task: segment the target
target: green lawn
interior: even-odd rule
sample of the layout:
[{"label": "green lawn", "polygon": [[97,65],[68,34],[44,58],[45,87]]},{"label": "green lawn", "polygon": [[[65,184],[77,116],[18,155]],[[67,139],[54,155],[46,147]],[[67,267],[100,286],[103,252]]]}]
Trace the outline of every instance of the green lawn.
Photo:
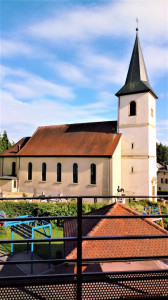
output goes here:
[{"label": "green lawn", "polygon": [[[44,243],[42,242],[40,243],[34,243],[34,253],[36,253],[41,257],[45,259],[46,258],[47,260],[48,256],[48,243]],[[56,258],[56,251],[61,250],[63,253],[63,242],[54,242],[56,243],[51,243],[51,257],[52,259]],[[11,239],[11,231],[9,227],[0,227],[0,239]],[[52,228],[52,232],[51,237],[54,238],[59,238],[63,237],[63,229],[64,228],[55,226],[55,227]],[[24,242],[20,244],[14,244],[14,254],[17,253],[27,250],[27,243]],[[0,246],[0,250],[1,250],[7,254],[9,255],[10,253],[10,244],[1,244]],[[19,239],[24,240],[18,234],[14,233],[14,239]],[[43,238],[43,236],[37,233],[35,233],[35,238]],[[29,244],[29,248],[30,250],[30,246]]]}]

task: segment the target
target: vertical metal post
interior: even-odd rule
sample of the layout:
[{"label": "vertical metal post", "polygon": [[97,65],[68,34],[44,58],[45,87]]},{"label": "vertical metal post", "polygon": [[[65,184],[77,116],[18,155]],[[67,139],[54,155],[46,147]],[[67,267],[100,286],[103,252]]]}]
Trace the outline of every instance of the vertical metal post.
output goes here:
[{"label": "vertical metal post", "polygon": [[[51,243],[49,240],[49,256],[48,254],[50,260],[51,258]],[[49,224],[49,238],[51,238],[51,224]],[[48,265],[50,269],[51,266],[50,261]]]},{"label": "vertical metal post", "polygon": [[[13,243],[11,243],[11,257],[13,254]],[[11,240],[13,240],[13,232],[11,228]]]},{"label": "vertical metal post", "polygon": [[[33,254],[34,248],[34,244],[35,243],[31,242],[31,274],[33,274]],[[30,238],[34,239],[34,231],[32,228],[32,237]]]},{"label": "vertical metal post", "polygon": [[82,298],[82,199],[80,196],[77,200],[77,300],[81,300]]}]

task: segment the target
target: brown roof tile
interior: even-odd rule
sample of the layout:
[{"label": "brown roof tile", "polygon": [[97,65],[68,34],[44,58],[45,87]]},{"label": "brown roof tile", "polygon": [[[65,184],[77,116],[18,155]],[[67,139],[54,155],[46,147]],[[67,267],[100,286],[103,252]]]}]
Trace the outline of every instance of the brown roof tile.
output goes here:
[{"label": "brown roof tile", "polygon": [[29,141],[25,146],[18,154],[20,156],[111,156],[113,153],[119,141],[121,135],[116,133],[117,121],[109,121],[107,122],[101,122],[87,123],[63,125],[39,127]]},{"label": "brown roof tile", "polygon": [[[75,219],[69,219],[71,220],[64,221],[64,236],[67,237],[77,237],[77,220]],[[85,219],[82,220],[82,235],[84,236],[88,235],[91,230],[95,227],[100,220],[100,219],[95,218],[97,219],[89,219],[89,221],[88,221]],[[107,205],[99,209],[95,210],[92,211],[84,215],[105,215],[114,204],[110,204],[112,205]],[[65,257],[75,248],[77,244],[76,241],[70,241],[72,242],[66,241],[64,243],[64,253]]]},{"label": "brown roof tile", "polygon": [[[100,241],[96,240],[88,241],[84,241],[82,244],[82,258],[97,258],[104,257],[102,258],[119,257],[154,256],[160,255],[168,255],[168,239],[160,238],[161,239],[127,240],[114,240]],[[124,235],[122,236],[133,235],[153,235],[168,234],[168,232],[160,227],[160,226],[149,220],[145,219],[102,219],[88,234],[88,236],[117,236]],[[118,203],[108,211],[107,215],[135,215],[139,214],[132,210],[121,204]],[[76,248],[66,257],[69,259],[76,258]]]},{"label": "brown roof tile", "polygon": [[[22,149],[28,141],[30,138],[31,137],[24,137],[18,141],[14,146],[0,154],[0,156],[6,157],[7,156],[14,156],[18,153],[18,149],[19,145],[21,150]],[[19,153],[21,151],[20,149]]]}]

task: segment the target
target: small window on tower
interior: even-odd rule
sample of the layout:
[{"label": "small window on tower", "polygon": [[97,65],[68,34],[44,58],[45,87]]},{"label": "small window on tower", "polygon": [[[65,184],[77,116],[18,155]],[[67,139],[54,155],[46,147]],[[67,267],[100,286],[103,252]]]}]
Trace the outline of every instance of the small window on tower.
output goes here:
[{"label": "small window on tower", "polygon": [[154,113],[153,115],[153,109],[151,107],[151,115],[153,118]]},{"label": "small window on tower", "polygon": [[134,149],[134,143],[132,143],[131,146],[132,149]]},{"label": "small window on tower", "polygon": [[135,101],[131,101],[130,104],[130,116],[135,116],[136,114],[136,102]]},{"label": "small window on tower", "polygon": [[131,173],[135,172],[134,171],[134,167],[131,167]]}]

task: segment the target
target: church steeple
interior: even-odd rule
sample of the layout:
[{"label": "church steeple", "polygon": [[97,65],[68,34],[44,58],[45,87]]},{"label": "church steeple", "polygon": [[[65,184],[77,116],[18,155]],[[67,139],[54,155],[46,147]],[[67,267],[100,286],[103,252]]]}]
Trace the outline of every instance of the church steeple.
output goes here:
[{"label": "church steeple", "polygon": [[143,56],[142,52],[138,35],[138,29],[136,29],[137,32],[134,46],[130,63],[125,84],[116,94],[116,96],[120,96],[125,95],[138,93],[149,92],[156,98],[157,98],[156,94],[155,94],[150,85],[147,73]]}]

